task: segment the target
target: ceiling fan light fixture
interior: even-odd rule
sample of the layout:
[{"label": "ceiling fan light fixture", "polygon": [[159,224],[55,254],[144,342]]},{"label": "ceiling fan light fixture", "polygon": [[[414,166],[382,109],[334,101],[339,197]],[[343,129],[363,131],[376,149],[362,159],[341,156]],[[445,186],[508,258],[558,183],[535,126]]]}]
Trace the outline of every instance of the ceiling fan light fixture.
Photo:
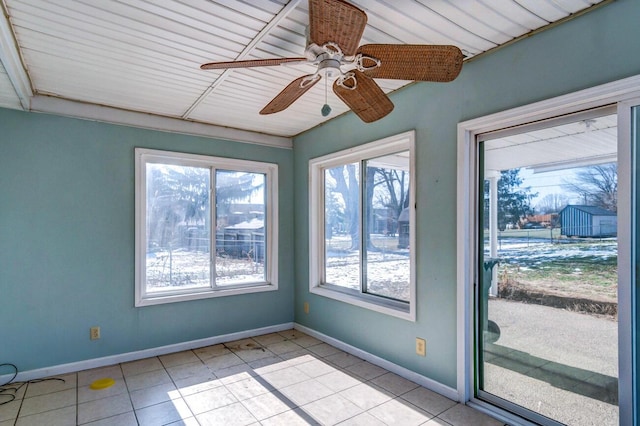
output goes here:
[{"label": "ceiling fan light fixture", "polygon": [[340,60],[334,59],[323,59],[318,65],[318,72],[323,72],[326,78],[334,78],[343,74],[340,68],[341,64]]},{"label": "ceiling fan light fixture", "polygon": [[[326,85],[331,79],[333,91],[359,118],[368,123],[384,117],[393,110],[393,104],[379,85],[375,82],[374,78],[416,81],[449,82],[456,78],[460,72],[464,57],[459,47],[449,45],[371,44],[359,45],[367,23],[367,15],[363,10],[345,0],[309,0],[309,23],[304,57],[259,59],[238,61],[214,62],[201,65],[201,69],[249,68],[301,63],[314,65],[316,69],[314,73],[294,79],[261,110],[260,114],[273,114],[284,110],[313,87],[324,76]],[[325,117],[332,113],[325,94],[325,103],[320,110]]]}]

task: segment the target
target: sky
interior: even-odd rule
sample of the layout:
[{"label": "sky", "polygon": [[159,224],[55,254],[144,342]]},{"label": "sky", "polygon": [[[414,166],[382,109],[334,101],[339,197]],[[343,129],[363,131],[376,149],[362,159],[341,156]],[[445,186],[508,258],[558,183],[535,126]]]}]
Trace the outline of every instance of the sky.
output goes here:
[{"label": "sky", "polygon": [[523,168],[520,171],[520,176],[523,180],[522,187],[531,186],[531,192],[537,192],[538,196],[532,199],[532,206],[536,206],[546,195],[553,194],[563,194],[569,196],[573,204],[579,201],[575,195],[569,193],[561,186],[567,180],[572,181],[575,177],[575,169],[560,170],[541,173],[533,173],[532,169]]}]

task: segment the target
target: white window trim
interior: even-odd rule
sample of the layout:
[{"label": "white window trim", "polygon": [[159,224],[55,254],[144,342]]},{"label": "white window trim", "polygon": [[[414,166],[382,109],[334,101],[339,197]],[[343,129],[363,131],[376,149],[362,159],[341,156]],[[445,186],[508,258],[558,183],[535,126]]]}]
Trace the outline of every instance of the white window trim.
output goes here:
[{"label": "white window trim", "polygon": [[[139,148],[135,148],[135,306],[138,307],[208,298],[278,290],[278,168],[277,164],[202,155]],[[266,281],[227,287],[218,287],[180,292],[170,292],[156,295],[147,293],[145,280],[146,268],[146,162],[157,162],[165,164],[186,164],[210,168],[259,173],[264,173],[266,177],[265,235],[266,271]],[[211,238],[215,242],[215,229],[213,229]]]},{"label": "white window trim", "polygon": [[[309,279],[309,292],[392,316],[411,321],[416,321],[415,237],[416,233],[415,202],[415,131],[409,131],[404,133],[313,159],[309,161]],[[411,248],[410,253],[410,298],[407,309],[401,309],[388,302],[382,297],[366,294],[350,294],[332,289],[321,285],[324,265],[324,209],[319,207],[324,205],[324,169],[333,167],[350,162],[358,162],[363,159],[373,158],[400,151],[410,151],[410,184],[409,188],[410,206],[410,228],[409,243]]]},{"label": "white window trim", "polygon": [[[631,159],[630,139],[624,126],[629,126],[629,113],[630,101],[640,97],[640,75],[624,79],[467,121],[458,124],[457,187],[457,338],[458,345],[457,386],[459,400],[507,421],[523,421],[507,412],[475,399],[473,386],[474,370],[474,336],[473,297],[475,274],[474,268],[477,243],[475,235],[475,197],[477,169],[477,150],[476,135],[483,133],[534,122],[612,104],[618,104],[618,123],[619,131],[618,160],[619,246],[631,244],[625,240],[630,233]],[[631,301],[631,260],[628,252],[620,251],[619,256],[619,322],[620,348],[631,344],[625,336],[630,335]],[[629,354],[621,354],[619,360],[620,418],[621,424],[629,424],[632,411],[632,366]]]}]

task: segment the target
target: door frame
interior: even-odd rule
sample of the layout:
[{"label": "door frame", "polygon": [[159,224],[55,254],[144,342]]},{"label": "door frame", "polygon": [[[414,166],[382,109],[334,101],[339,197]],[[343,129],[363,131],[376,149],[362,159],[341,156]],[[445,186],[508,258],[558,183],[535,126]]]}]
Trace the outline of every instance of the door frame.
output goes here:
[{"label": "door frame", "polygon": [[[631,77],[542,101],[458,123],[457,166],[457,334],[458,359],[457,364],[457,388],[459,401],[463,402],[502,420],[519,424],[530,424],[521,418],[507,411],[475,398],[475,385],[474,346],[475,336],[474,285],[478,282],[476,264],[478,243],[476,234],[478,197],[478,150],[477,135],[493,131],[608,105],[617,105],[618,115],[618,247],[632,247],[632,196],[632,159],[630,117],[631,106],[637,105],[640,98],[640,75]],[[633,263],[630,250],[619,250],[618,306],[619,364],[619,405],[620,425],[632,425],[634,416],[633,407],[634,384],[632,379],[633,367],[632,340],[633,301],[632,297]]]}]

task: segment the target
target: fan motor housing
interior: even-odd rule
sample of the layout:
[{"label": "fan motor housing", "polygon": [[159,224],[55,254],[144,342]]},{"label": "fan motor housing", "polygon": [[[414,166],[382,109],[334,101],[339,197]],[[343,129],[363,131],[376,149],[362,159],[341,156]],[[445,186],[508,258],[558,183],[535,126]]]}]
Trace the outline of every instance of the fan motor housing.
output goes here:
[{"label": "fan motor housing", "polygon": [[318,67],[318,72],[323,72],[326,78],[333,78],[342,75],[342,72],[340,68],[341,62],[336,59],[324,59],[319,62]]}]

